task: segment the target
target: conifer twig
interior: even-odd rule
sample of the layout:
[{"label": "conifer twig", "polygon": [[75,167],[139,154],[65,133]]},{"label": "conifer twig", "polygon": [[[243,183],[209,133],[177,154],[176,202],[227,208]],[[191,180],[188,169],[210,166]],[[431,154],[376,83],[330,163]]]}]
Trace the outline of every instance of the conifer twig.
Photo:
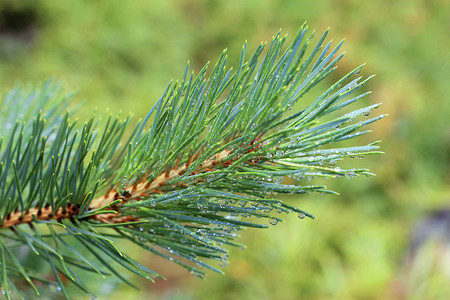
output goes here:
[{"label": "conifer twig", "polygon": [[[139,276],[152,280],[160,275],[140,264],[118,248],[117,239],[128,240],[143,249],[177,264],[199,277],[204,277],[206,268],[222,274],[215,261],[226,262],[228,258],[227,245],[236,246],[236,232],[246,227],[267,228],[266,223],[249,217],[265,218],[272,226],[281,220],[282,213],[297,213],[300,218],[315,217],[299,208],[277,198],[277,194],[337,193],[305,179],[368,176],[374,175],[364,168],[342,169],[335,164],[344,158],[381,153],[376,142],[360,146],[337,146],[340,142],[356,138],[370,131],[362,128],[385,116],[368,117],[380,104],[375,104],[341,113],[370,92],[356,94],[371,77],[364,79],[358,75],[362,66],[356,68],[323,91],[309,104],[306,96],[315,92],[316,86],[335,70],[343,54],[338,54],[342,42],[332,49],[331,42],[324,43],[327,31],[309,51],[313,33],[308,37],[305,24],[300,29],[291,44],[285,47],[286,38],[275,34],[269,46],[261,44],[247,60],[247,44],[243,46],[239,64],[235,71],[226,67],[227,57],[225,51],[207,76],[207,65],[195,76],[186,69],[183,80],[169,84],[165,92],[142,122],[138,123],[125,142],[122,137],[131,119],[110,115],[104,118],[93,117],[84,124],[77,124],[66,111],[70,100],[57,85],[50,83],[30,91],[19,87],[4,95],[0,114],[0,173],[0,247],[3,288],[8,286],[21,297],[14,281],[21,278],[37,291],[36,282],[49,282],[45,276],[39,276],[15,256],[14,249],[25,246],[36,260],[47,264],[64,296],[70,298],[62,279],[92,295],[78,275],[80,269],[103,277],[108,272],[133,286],[116,267],[120,266]],[[6,296],[10,297],[12,292],[7,289]]]}]

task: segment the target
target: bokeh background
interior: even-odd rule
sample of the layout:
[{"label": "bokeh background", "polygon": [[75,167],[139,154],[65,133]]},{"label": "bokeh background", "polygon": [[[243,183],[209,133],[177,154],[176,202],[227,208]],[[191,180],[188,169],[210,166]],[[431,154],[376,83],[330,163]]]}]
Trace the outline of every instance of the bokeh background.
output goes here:
[{"label": "bokeh background", "polygon": [[[282,0],[260,1],[255,0],[199,1],[175,0],[153,1],[19,1],[1,0],[0,5],[0,82],[3,90],[19,82],[36,83],[51,78],[62,80],[69,90],[78,90],[77,103],[84,102],[78,115],[81,120],[96,109],[101,114],[108,106],[111,111],[133,112],[136,118],[143,117],[162,93],[169,80],[181,77],[188,59],[196,72],[209,60],[214,61],[224,48],[228,48],[230,65],[236,65],[242,43],[247,40],[251,50],[280,30],[292,37],[305,20],[319,34],[331,26],[330,37],[337,41],[346,38],[344,45],[346,55],[331,80],[343,75],[362,63],[366,63],[362,75],[378,74],[366,87],[373,91],[365,103],[385,103],[376,113],[389,113],[388,117],[371,126],[374,133],[362,139],[360,143],[381,139],[385,155],[350,161],[351,165],[368,166],[378,177],[328,180],[327,186],[339,191],[341,196],[308,195],[287,200],[318,216],[316,220],[300,220],[295,216],[287,217],[287,221],[267,230],[246,230],[239,240],[248,246],[246,250],[233,249],[225,275],[210,273],[204,281],[169,263],[130,249],[133,255],[166,276],[169,280],[152,283],[132,277],[142,290],[138,292],[116,281],[103,282],[95,278],[99,299],[400,299],[448,299],[450,292],[450,73],[450,6],[447,0],[402,0],[382,1],[333,0],[315,1]],[[49,298],[61,297],[56,290]],[[84,295],[74,294],[75,299],[85,299]]]}]

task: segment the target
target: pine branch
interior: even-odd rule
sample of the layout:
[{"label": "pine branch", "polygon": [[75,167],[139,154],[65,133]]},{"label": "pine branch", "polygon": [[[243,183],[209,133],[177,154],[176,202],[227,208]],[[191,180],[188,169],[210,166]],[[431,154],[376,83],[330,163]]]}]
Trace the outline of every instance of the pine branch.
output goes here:
[{"label": "pine branch", "polygon": [[[46,282],[46,278],[38,277],[14,256],[14,248],[24,245],[48,265],[64,295],[69,298],[61,276],[86,292],[90,293],[73,268],[103,275],[107,273],[98,269],[99,265],[132,286],[116,267],[120,266],[136,274],[152,280],[160,275],[136,262],[118,249],[115,239],[127,240],[152,253],[172,261],[203,278],[205,268],[221,273],[214,260],[226,262],[228,253],[224,245],[241,246],[235,242],[236,232],[245,227],[264,228],[268,226],[249,217],[266,218],[272,226],[281,220],[279,213],[298,213],[300,218],[312,215],[275,197],[278,193],[303,194],[314,192],[337,194],[320,185],[305,184],[305,178],[374,175],[366,169],[343,169],[334,166],[336,162],[350,156],[362,156],[380,153],[376,142],[361,146],[333,148],[334,144],[370,132],[358,130],[384,117],[365,118],[378,104],[355,110],[344,115],[337,113],[369,93],[355,94],[369,79],[352,78],[361,71],[359,66],[327,89],[311,103],[298,110],[300,100],[335,70],[343,54],[338,54],[342,42],[332,49],[330,43],[324,44],[327,31],[311,51],[306,49],[314,35],[306,36],[307,28],[303,25],[291,44],[283,50],[286,37],[275,36],[267,49],[262,43],[250,58],[246,59],[247,45],[243,47],[239,65],[235,71],[226,67],[227,56],[224,51],[209,74],[207,65],[195,76],[189,73],[189,65],[181,82],[170,83],[165,92],[142,123],[138,123],[126,142],[119,144],[130,119],[110,116],[98,122],[93,118],[81,127],[70,120],[70,114],[61,114],[67,107],[69,97],[54,96],[57,89],[50,85],[19,97],[16,90],[5,96],[1,116],[10,116],[7,121],[0,120],[0,126],[7,127],[0,142],[0,238],[3,271],[2,285],[9,298],[10,277],[23,277],[34,289],[36,280]],[[11,105],[14,96],[24,103],[29,98],[28,110],[22,113]],[[20,121],[8,127],[14,114]],[[286,177],[292,177],[296,184],[287,184]],[[146,126],[152,117],[152,125]]]}]

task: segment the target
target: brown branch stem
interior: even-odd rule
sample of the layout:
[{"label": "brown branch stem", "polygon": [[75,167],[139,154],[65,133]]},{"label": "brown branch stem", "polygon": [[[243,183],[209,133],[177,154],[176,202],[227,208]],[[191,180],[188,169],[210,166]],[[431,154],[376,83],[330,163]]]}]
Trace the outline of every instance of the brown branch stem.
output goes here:
[{"label": "brown branch stem", "polygon": [[60,207],[54,212],[50,206],[47,206],[41,209],[37,208],[29,209],[24,215],[21,211],[16,211],[7,216],[3,224],[0,228],[8,228],[16,225],[33,222],[33,214],[39,221],[56,220],[60,220],[64,218],[69,218],[73,216],[78,212],[78,208],[74,208],[71,204],[64,208]]}]

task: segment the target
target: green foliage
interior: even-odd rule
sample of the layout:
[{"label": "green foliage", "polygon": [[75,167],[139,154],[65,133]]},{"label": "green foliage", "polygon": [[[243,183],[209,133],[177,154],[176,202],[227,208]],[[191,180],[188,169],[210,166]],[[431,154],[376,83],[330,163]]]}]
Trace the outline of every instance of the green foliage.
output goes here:
[{"label": "green foliage", "polygon": [[[15,226],[12,231],[3,229],[1,233],[3,254],[8,260],[2,259],[4,274],[2,286],[9,298],[8,285],[20,295],[19,291],[9,279],[9,275],[23,277],[36,289],[30,278],[46,282],[42,276],[29,274],[14,255],[14,249],[26,244],[39,258],[48,261],[60,286],[64,290],[57,270],[78,284],[78,280],[67,265],[78,265],[75,260],[58,250],[58,240],[65,245],[60,235],[56,235],[52,226],[62,226],[55,220],[37,220],[50,209],[52,215],[58,215],[57,211],[61,210],[63,215],[73,207],[79,207],[77,217],[82,218],[85,211],[99,188],[103,186],[114,170],[111,161],[129,119],[121,121],[110,116],[102,123],[94,123],[93,118],[81,126],[69,119],[69,114],[65,112],[71,98],[63,93],[60,87],[51,83],[46,83],[42,87],[33,89],[23,89],[18,87],[3,96],[2,105],[2,138],[0,142],[1,158],[0,167],[1,193],[0,222],[3,226],[11,221],[12,215],[17,215],[20,222],[30,210],[37,208],[31,224],[47,223],[51,235],[45,236],[33,226],[28,229],[22,226]],[[61,225],[66,229],[68,234],[83,238],[82,227],[66,225]],[[75,255],[76,250],[66,247]]]},{"label": "green foliage", "polygon": [[[450,86],[446,80],[450,62],[448,26],[449,5],[444,0],[362,1],[301,1],[293,0],[271,1],[186,1],[180,0],[119,2],[2,0],[0,4],[0,79],[3,89],[10,89],[17,81],[36,82],[54,75],[70,89],[77,89],[79,97],[73,100],[80,104],[80,97],[88,99],[77,113],[78,119],[87,120],[95,108],[109,107],[113,111],[132,111],[136,117],[144,117],[148,110],[161,95],[169,79],[182,77],[185,62],[189,57],[193,70],[200,70],[208,59],[215,61],[221,49],[228,47],[230,65],[237,66],[242,43],[247,38],[251,49],[281,27],[284,32],[295,33],[299,23],[306,21],[320,32],[330,25],[333,39],[347,38],[343,48],[346,53],[337,70],[322,82],[321,86],[328,86],[362,62],[366,62],[362,75],[377,74],[360,91],[375,90],[359,102],[367,105],[383,101],[378,113],[389,113],[390,117],[369,126],[382,141],[387,155],[345,160],[340,167],[368,167],[379,175],[368,180],[364,177],[347,180],[343,177],[334,180],[316,179],[309,184],[325,184],[342,196],[312,194],[285,197],[309,211],[317,213],[318,219],[296,222],[297,215],[285,216],[290,222],[278,223],[275,230],[247,230],[239,233],[249,250],[231,249],[229,265],[224,269],[226,276],[210,272],[206,282],[180,270],[176,265],[164,263],[126,243],[121,243],[121,249],[132,251],[133,257],[166,275],[170,281],[158,280],[156,284],[132,278],[143,290],[138,292],[116,281],[104,281],[82,275],[84,281],[98,283],[99,298],[126,299],[146,298],[155,299],[252,299],[256,297],[276,299],[350,299],[357,298],[384,299],[388,298],[445,299],[450,292],[445,273],[440,271],[446,264],[430,257],[426,250],[417,263],[417,268],[410,270],[405,266],[410,236],[415,230],[415,224],[434,210],[447,206],[450,193],[449,177],[450,145],[448,126]],[[5,30],[3,17],[8,7],[16,14],[25,8],[34,12],[35,17],[20,19],[26,29],[14,32]],[[313,90],[300,103],[308,103],[316,97]],[[370,143],[370,134],[360,138],[360,144]],[[51,289],[49,297],[57,297],[61,292]],[[409,296],[395,294],[403,289]],[[353,146],[350,139],[344,146]]]},{"label": "green foliage", "polygon": [[[32,91],[16,89],[4,96],[3,114],[8,115],[1,147],[1,182],[0,231],[3,269],[2,286],[8,298],[13,291],[21,298],[15,279],[21,277],[37,290],[35,281],[48,282],[46,278],[28,269],[14,254],[14,249],[28,247],[40,261],[46,262],[53,274],[55,283],[69,299],[65,281],[69,281],[85,292],[92,294],[81,279],[80,271],[96,273],[102,276],[113,275],[133,286],[118,270],[117,265],[150,280],[161,276],[131,258],[116,246],[116,239],[127,240],[152,253],[179,264],[195,275],[203,277],[205,268],[221,273],[214,260],[226,262],[228,257],[227,245],[238,246],[236,232],[246,227],[267,228],[265,224],[252,217],[267,219],[273,225],[280,221],[280,213],[298,213],[300,218],[312,215],[275,197],[276,194],[335,193],[320,185],[304,185],[303,177],[352,177],[373,174],[362,168],[342,169],[333,165],[344,158],[380,153],[375,143],[351,147],[334,146],[339,142],[357,137],[368,132],[359,129],[384,117],[365,118],[378,104],[356,109],[341,115],[338,110],[353,104],[368,93],[356,93],[369,79],[361,80],[359,67],[342,77],[299,111],[293,110],[297,102],[334,71],[343,54],[337,54],[343,42],[331,49],[331,42],[324,43],[327,31],[312,48],[307,49],[313,37],[303,25],[289,46],[283,47],[287,38],[277,34],[268,47],[262,43],[248,59],[244,45],[236,71],[226,67],[227,55],[223,53],[209,74],[206,65],[195,77],[187,67],[182,81],[170,84],[142,123],[138,123],[125,144],[119,142],[130,120],[109,116],[99,122],[93,117],[81,127],[62,112],[66,109],[69,97],[59,95],[59,88],[49,84]],[[32,102],[24,112],[10,104]],[[284,182],[287,177],[292,177],[295,183]],[[145,126],[152,116],[152,126]],[[18,119],[14,126],[9,122]]]},{"label": "green foliage", "polygon": [[0,222],[4,222],[6,217],[18,209],[24,213],[34,206],[42,208],[49,204],[54,212],[60,207],[65,207],[69,204],[85,209],[99,188],[103,186],[114,170],[111,161],[127,123],[128,119],[122,121],[111,116],[107,117],[103,124],[95,122],[93,118],[81,126],[69,119],[69,113],[65,112],[70,100],[70,96],[62,95],[61,88],[50,83],[46,83],[43,87],[29,91],[16,88],[4,96],[2,105],[3,121],[1,125],[4,129],[1,142],[3,146],[0,176],[2,184],[1,198],[7,203],[1,207],[2,212]]}]

